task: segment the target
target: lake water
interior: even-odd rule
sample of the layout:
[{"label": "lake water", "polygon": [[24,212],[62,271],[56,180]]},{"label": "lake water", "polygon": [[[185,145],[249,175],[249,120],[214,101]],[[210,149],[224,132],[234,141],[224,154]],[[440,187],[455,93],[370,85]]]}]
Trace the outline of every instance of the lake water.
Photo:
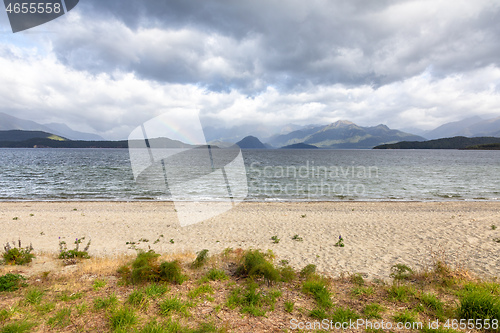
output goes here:
[{"label": "lake water", "polygon": [[[423,201],[458,200],[500,200],[500,151],[416,150],[243,150],[246,177],[234,178],[248,183],[248,201],[298,201],[307,200],[330,201],[371,201],[400,200]],[[135,182],[128,150],[124,149],[0,149],[0,201],[19,200],[171,200],[168,192],[162,189],[146,188]],[[210,182],[204,183],[199,181],[194,184],[186,183],[184,196],[179,200],[226,200],[213,191]],[[179,169],[179,173],[190,172],[192,165],[187,161]]]}]

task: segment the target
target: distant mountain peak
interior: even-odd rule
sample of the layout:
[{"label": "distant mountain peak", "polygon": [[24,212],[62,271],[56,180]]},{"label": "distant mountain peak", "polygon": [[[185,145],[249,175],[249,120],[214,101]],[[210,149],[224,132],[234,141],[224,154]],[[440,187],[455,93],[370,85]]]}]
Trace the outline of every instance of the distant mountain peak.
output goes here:
[{"label": "distant mountain peak", "polygon": [[248,136],[236,143],[240,148],[245,149],[266,149],[266,147],[257,137],[253,136]]}]

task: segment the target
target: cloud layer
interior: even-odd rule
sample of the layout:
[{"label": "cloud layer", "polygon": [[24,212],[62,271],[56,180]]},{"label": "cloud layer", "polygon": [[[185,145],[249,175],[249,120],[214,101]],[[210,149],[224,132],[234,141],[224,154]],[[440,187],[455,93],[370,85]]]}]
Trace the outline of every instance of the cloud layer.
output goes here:
[{"label": "cloud layer", "polygon": [[494,1],[302,1],[261,0],[249,2],[229,2],[224,0],[194,1],[176,1],[86,0],[65,16],[29,32],[7,35],[8,26],[2,22],[7,38],[0,42],[1,87],[0,100],[4,112],[42,122],[62,122],[115,139],[126,137],[132,128],[167,109],[174,107],[198,107],[210,123],[229,126],[258,121],[285,124],[324,123],[346,118],[362,125],[387,124],[394,127],[418,126],[427,128],[473,115],[491,117],[500,115],[500,5]]}]

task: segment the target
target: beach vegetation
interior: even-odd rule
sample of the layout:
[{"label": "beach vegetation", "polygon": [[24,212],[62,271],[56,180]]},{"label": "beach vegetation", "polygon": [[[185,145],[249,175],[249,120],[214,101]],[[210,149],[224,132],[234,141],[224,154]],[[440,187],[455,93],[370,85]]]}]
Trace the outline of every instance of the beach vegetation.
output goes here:
[{"label": "beach vegetation", "polygon": [[292,301],[285,301],[284,304],[284,308],[286,312],[291,313],[293,312],[295,303]]},{"label": "beach vegetation", "polygon": [[363,286],[365,285],[365,281],[363,277],[360,273],[356,273],[349,276],[349,278],[350,282],[358,286]]},{"label": "beach vegetation", "polygon": [[118,299],[115,293],[113,293],[107,297],[98,297],[94,299],[94,310],[110,309],[114,308],[117,304],[118,303]]},{"label": "beach vegetation", "polygon": [[308,264],[300,271],[300,275],[302,278],[306,278],[306,279],[310,277],[311,275],[315,274],[316,270],[316,265],[312,264]]},{"label": "beach vegetation", "polygon": [[402,324],[410,323],[414,323],[418,322],[418,318],[416,313],[411,311],[407,309],[404,310],[404,311],[396,313],[393,317],[393,320],[398,323],[404,323]]},{"label": "beach vegetation", "polygon": [[399,285],[393,284],[387,289],[388,295],[390,300],[394,301],[407,302],[411,296],[415,295],[415,291],[411,286],[405,285]]},{"label": "beach vegetation", "polygon": [[163,300],[163,301],[159,303],[160,314],[164,315],[165,316],[172,314],[172,312],[176,312],[182,314],[187,317],[190,316],[188,309],[194,305],[192,303],[183,301],[177,297],[173,297],[171,298],[167,298]]},{"label": "beach vegetation", "polygon": [[496,320],[500,321],[500,296],[492,292],[492,290],[483,284],[467,284],[462,291],[459,298],[460,303],[457,309],[457,317],[462,319],[472,319],[474,320],[479,319],[483,320],[487,319],[492,320],[496,319]]},{"label": "beach vegetation", "polygon": [[374,288],[370,286],[366,286],[368,287],[354,287],[352,290],[352,295],[355,296],[369,296],[374,294],[375,292]]},{"label": "beach vegetation", "polygon": [[[131,263],[132,269],[130,272],[130,280],[134,283],[148,282],[152,282],[158,279],[159,271],[157,260],[160,255],[155,253],[153,250],[148,251],[138,250],[136,259]],[[122,270],[126,271],[125,269]]]},{"label": "beach vegetation", "polygon": [[496,230],[497,228],[497,226],[493,224],[492,226],[491,224],[491,230]]},{"label": "beach vegetation", "polygon": [[364,307],[363,312],[364,316],[368,319],[380,319],[382,318],[381,314],[386,310],[383,306],[377,303],[370,303],[372,304],[368,304]]},{"label": "beach vegetation", "polygon": [[179,285],[186,281],[188,278],[186,275],[182,274],[182,270],[180,262],[177,260],[167,262],[163,262],[159,267],[159,276],[161,280],[168,282],[179,284]]},{"label": "beach vegetation", "polygon": [[331,293],[328,289],[326,280],[323,278],[317,276],[313,276],[313,277],[305,281],[302,286],[302,290],[304,293],[312,295],[316,302],[319,307],[326,308],[331,308],[333,304],[331,298]]},{"label": "beach vegetation", "polygon": [[262,277],[266,281],[268,285],[272,284],[274,282],[279,281],[281,276],[279,270],[276,268],[274,266],[270,260],[273,256],[272,252],[264,253],[258,250],[248,250],[243,254],[240,265],[237,269],[237,274],[241,276],[246,276],[252,279]]},{"label": "beach vegetation", "polygon": [[33,248],[31,244],[23,249],[20,238],[16,247],[15,242],[12,242],[12,247],[8,241],[4,246],[5,251],[2,255],[2,263],[6,265],[23,265],[31,263],[35,256],[32,252]]},{"label": "beach vegetation", "polygon": [[25,301],[27,304],[36,305],[40,304],[43,297],[45,293],[44,291],[40,289],[35,287],[30,287],[26,292],[25,297]]},{"label": "beach vegetation", "polygon": [[33,328],[37,326],[36,323],[30,321],[24,320],[22,321],[17,321],[10,323],[6,324],[2,327],[0,332],[3,333],[19,333],[30,332]]},{"label": "beach vegetation", "polygon": [[192,268],[200,268],[204,266],[207,262],[209,258],[208,254],[209,250],[207,249],[203,249],[197,253],[197,256],[191,265]]},{"label": "beach vegetation", "polygon": [[344,240],[341,235],[339,235],[339,239],[338,240],[334,245],[336,247],[343,247],[345,246],[344,241]]},{"label": "beach vegetation", "polygon": [[295,234],[292,238],[292,240],[297,241],[303,241],[303,238],[301,237],[297,234]]},{"label": "beach vegetation", "polygon": [[138,318],[134,310],[125,306],[115,311],[110,315],[109,319],[111,327],[114,331],[122,330],[127,329],[127,332],[132,327],[138,322]]},{"label": "beach vegetation", "polygon": [[52,327],[58,327],[63,328],[71,324],[70,315],[71,317],[71,309],[69,308],[64,308],[56,312],[56,314],[48,319],[47,324]]},{"label": "beach vegetation", "polygon": [[95,279],[93,283],[93,289],[96,291],[106,286],[107,283],[106,280],[100,279]]},{"label": "beach vegetation", "polygon": [[413,274],[413,270],[409,267],[407,265],[401,264],[396,264],[391,267],[391,271],[390,276],[394,281],[398,282],[400,281],[409,279],[412,275]]},{"label": "beach vegetation", "polygon": [[280,241],[280,240],[277,235],[275,235],[271,237],[271,241],[272,240],[274,244],[278,244]]},{"label": "beach vegetation", "polygon": [[321,320],[328,318],[328,314],[325,310],[324,308],[315,308],[309,312],[309,316],[316,319]]},{"label": "beach vegetation", "polygon": [[244,290],[238,286],[231,291],[226,304],[231,310],[240,306],[240,312],[250,314],[256,317],[265,316],[268,311],[274,311],[274,306],[277,300],[283,294],[277,290],[267,290],[265,291],[260,289],[257,283],[253,282],[249,282]]},{"label": "beach vegetation", "polygon": [[0,292],[11,292],[17,290],[24,285],[23,281],[26,280],[22,275],[18,274],[7,273],[7,274],[0,276]]},{"label": "beach vegetation", "polygon": [[347,307],[346,308],[342,307],[337,307],[333,312],[331,319],[334,323],[348,323],[351,321],[355,321],[360,318],[360,315],[355,311]]},{"label": "beach vegetation", "polygon": [[76,238],[74,243],[75,245],[74,249],[68,250],[66,241],[59,241],[59,259],[67,260],[71,263],[74,263],[74,261],[68,259],[89,259],[90,257],[88,253],[89,248],[91,244],[90,238],[83,250],[80,250],[80,244],[85,240],[85,236],[81,238]]},{"label": "beach vegetation", "polygon": [[199,286],[194,289],[189,291],[187,294],[188,297],[193,299],[205,294],[214,294],[214,288],[207,284],[202,284],[204,285]]},{"label": "beach vegetation", "polygon": [[291,266],[287,265],[280,268],[281,281],[284,282],[292,282],[294,279],[295,281],[296,275],[297,275],[295,271]]},{"label": "beach vegetation", "polygon": [[[204,279],[212,281],[220,281],[227,280],[228,278],[227,274],[222,270],[216,268],[212,268],[206,273]],[[206,281],[202,279],[202,282]]]}]

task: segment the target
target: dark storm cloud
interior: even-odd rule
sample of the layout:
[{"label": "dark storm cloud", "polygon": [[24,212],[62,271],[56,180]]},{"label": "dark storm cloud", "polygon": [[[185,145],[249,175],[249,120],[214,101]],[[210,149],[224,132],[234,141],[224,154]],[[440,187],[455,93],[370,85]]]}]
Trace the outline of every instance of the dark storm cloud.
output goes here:
[{"label": "dark storm cloud", "polygon": [[497,63],[500,49],[500,24],[499,7],[490,3],[474,5],[461,2],[438,3],[433,2],[357,1],[247,1],[243,2],[216,0],[208,1],[134,1],[128,0],[106,1],[90,0],[79,7],[80,21],[53,40],[55,52],[63,62],[78,69],[96,72],[133,71],[140,77],[164,82],[197,84],[216,90],[236,88],[248,92],[261,90],[270,85],[285,90],[312,84],[381,85],[418,75],[431,66],[437,75],[445,75]]}]

